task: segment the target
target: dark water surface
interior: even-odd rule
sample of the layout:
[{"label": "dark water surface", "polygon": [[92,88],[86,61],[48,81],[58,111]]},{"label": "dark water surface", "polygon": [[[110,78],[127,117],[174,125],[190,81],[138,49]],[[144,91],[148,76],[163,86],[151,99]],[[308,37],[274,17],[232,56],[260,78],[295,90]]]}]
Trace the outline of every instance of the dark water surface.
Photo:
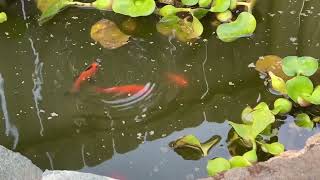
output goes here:
[{"label": "dark water surface", "polygon": [[[43,26],[37,26],[36,19],[40,16],[33,3],[28,1],[14,1],[4,8],[9,18],[7,22],[0,25],[0,100],[4,111],[0,111],[1,124],[0,129],[0,141],[2,145],[19,152],[31,159],[35,164],[43,169],[68,169],[110,176],[120,176],[130,180],[153,179],[159,180],[168,179],[193,179],[206,176],[206,160],[219,156],[229,158],[230,154],[227,147],[227,136],[230,129],[225,120],[239,121],[242,109],[248,104],[254,106],[258,97],[270,104],[276,97],[270,94],[256,71],[248,66],[251,62],[255,62],[260,56],[274,54],[282,57],[291,55],[320,57],[320,0],[305,1],[299,0],[259,0],[254,12],[258,22],[256,33],[250,38],[244,38],[232,43],[223,43],[212,34],[213,28],[208,24],[203,37],[191,46],[163,36],[156,32],[155,23],[159,17],[153,16],[138,19],[138,29],[127,46],[114,50],[102,49],[100,45],[94,43],[90,37],[90,26],[103,17],[116,21],[119,25],[127,17],[91,10],[68,9]],[[99,86],[110,86],[130,84],[145,84],[145,93],[136,96],[126,97],[98,96],[88,89],[75,96],[65,94],[71,87],[75,76],[96,58],[103,59],[102,68],[93,84]],[[222,137],[220,143],[210,152],[209,156],[197,161],[185,160],[168,147],[168,143],[185,134],[194,134],[204,141],[217,134]],[[279,140],[289,149],[298,149],[303,147],[305,140],[319,130],[308,131],[294,126],[293,119],[289,117],[279,128]],[[183,74],[189,81],[189,85],[186,89],[168,84],[164,75],[168,72]]]}]

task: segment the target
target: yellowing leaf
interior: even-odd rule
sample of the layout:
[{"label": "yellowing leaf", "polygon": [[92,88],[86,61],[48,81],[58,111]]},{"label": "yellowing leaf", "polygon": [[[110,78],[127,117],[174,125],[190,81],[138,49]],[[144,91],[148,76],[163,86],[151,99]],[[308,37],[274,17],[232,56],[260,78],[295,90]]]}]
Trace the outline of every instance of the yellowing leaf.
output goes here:
[{"label": "yellowing leaf", "polygon": [[90,34],[92,39],[95,41],[99,42],[104,48],[111,49],[115,49],[127,44],[130,36],[125,34],[121,32],[115,23],[111,21],[106,19],[102,19],[92,26]]},{"label": "yellowing leaf", "polygon": [[279,92],[284,95],[287,94],[286,84],[284,80],[281,78],[275,75],[274,75],[270,70],[269,75],[271,79],[271,83],[272,87],[275,91]]}]

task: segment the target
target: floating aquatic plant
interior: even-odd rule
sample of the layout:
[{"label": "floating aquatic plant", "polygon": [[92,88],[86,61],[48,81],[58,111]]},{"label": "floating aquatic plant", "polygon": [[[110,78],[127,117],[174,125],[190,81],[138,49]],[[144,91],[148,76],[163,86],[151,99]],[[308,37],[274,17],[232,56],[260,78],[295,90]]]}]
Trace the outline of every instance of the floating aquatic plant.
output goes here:
[{"label": "floating aquatic plant", "polygon": [[284,151],[284,147],[280,142],[276,142],[269,144],[261,140],[257,140],[257,137],[261,134],[267,129],[275,122],[275,115],[280,114],[285,114],[291,111],[292,106],[292,102],[282,98],[278,99],[274,102],[274,109],[270,110],[267,104],[263,102],[258,104],[255,108],[248,107],[243,110],[241,117],[243,124],[233,123],[235,122],[229,122],[237,134],[253,148],[241,156],[237,155],[228,160],[223,158],[216,158],[208,161],[207,168],[208,174],[211,176],[215,175],[220,172],[233,168],[244,167],[249,166],[258,161],[257,154],[257,143],[261,148],[265,152],[274,155],[278,155]]},{"label": "floating aquatic plant", "polygon": [[170,143],[170,146],[180,155],[185,159],[189,160],[190,159],[199,159],[202,157],[207,156],[209,152],[213,147],[214,146],[220,142],[221,138],[221,137],[216,135],[212,137],[208,140],[206,142],[202,143],[200,141],[196,136],[192,135],[187,135],[180,138],[175,141]]},{"label": "floating aquatic plant", "polygon": [[3,22],[7,21],[7,16],[5,12],[0,12],[0,23],[4,23]]},{"label": "floating aquatic plant", "polygon": [[[73,0],[37,0],[37,6],[42,13],[39,19],[39,23],[42,24],[48,21],[64,9],[68,7],[91,8],[107,11],[112,11],[124,15],[135,17],[152,15],[150,14],[154,13],[158,14],[162,17],[157,26],[157,30],[162,34],[167,35],[172,35],[169,31],[177,32],[177,38],[181,41],[189,41],[201,36],[203,31],[203,26],[199,20],[205,16],[210,12],[215,13],[217,18],[222,23],[226,23],[218,26],[217,31],[218,38],[226,42],[230,42],[242,37],[250,36],[255,30],[256,26],[256,21],[254,17],[251,13],[251,9],[248,9],[248,12],[243,12],[233,21],[234,13],[231,11],[237,8],[237,6],[248,5],[253,6],[253,1],[248,2],[244,2],[236,0],[181,0],[183,7],[176,7],[173,5],[167,5],[161,8],[157,9],[155,0],[97,0],[90,3],[81,2]],[[186,21],[185,18],[178,15],[181,12],[190,14],[190,18]],[[163,23],[166,30],[163,30]]]},{"label": "floating aquatic plant", "polygon": [[254,17],[251,13],[246,12],[242,12],[237,18],[235,21],[228,23],[219,25],[217,29],[217,32],[218,38],[225,42],[231,42],[239,38],[243,37],[247,37],[251,35],[252,35],[256,28],[256,21]]}]

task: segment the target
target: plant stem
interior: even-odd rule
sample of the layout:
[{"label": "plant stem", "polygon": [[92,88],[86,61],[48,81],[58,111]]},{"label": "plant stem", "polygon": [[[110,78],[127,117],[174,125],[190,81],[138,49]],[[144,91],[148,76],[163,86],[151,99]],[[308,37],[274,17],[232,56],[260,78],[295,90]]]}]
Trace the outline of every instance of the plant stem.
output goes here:
[{"label": "plant stem", "polygon": [[68,2],[68,5],[80,8],[91,8],[89,9],[94,8],[92,4],[93,3],[86,3],[75,1],[71,2]]},{"label": "plant stem", "polygon": [[249,13],[252,13],[252,10],[256,2],[256,0],[248,0],[245,2],[238,2],[235,4],[239,5],[246,6],[248,10]]}]

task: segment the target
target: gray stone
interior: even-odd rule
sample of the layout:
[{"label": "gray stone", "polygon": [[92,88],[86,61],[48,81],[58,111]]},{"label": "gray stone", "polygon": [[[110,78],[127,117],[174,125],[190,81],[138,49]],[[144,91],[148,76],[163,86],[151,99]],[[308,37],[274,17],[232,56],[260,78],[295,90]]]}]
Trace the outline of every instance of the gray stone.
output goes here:
[{"label": "gray stone", "polygon": [[33,164],[30,160],[18,153],[13,152],[0,145],[0,179],[3,180],[41,180],[42,176],[42,170]]},{"label": "gray stone", "polygon": [[43,177],[42,180],[115,180],[115,179],[103,176],[95,175],[96,174],[85,173],[73,171],[64,171],[66,170],[60,171],[53,171],[47,170],[43,173]]},{"label": "gray stone", "polygon": [[233,169],[219,174],[213,177],[207,178],[201,180],[272,180],[276,179],[287,180],[285,179],[294,180],[305,180],[303,179],[313,180],[320,179],[320,172],[318,168],[320,167],[320,133],[309,138],[303,150],[297,151],[287,151],[283,153],[279,156],[272,158],[266,162],[262,162],[250,167]]}]

